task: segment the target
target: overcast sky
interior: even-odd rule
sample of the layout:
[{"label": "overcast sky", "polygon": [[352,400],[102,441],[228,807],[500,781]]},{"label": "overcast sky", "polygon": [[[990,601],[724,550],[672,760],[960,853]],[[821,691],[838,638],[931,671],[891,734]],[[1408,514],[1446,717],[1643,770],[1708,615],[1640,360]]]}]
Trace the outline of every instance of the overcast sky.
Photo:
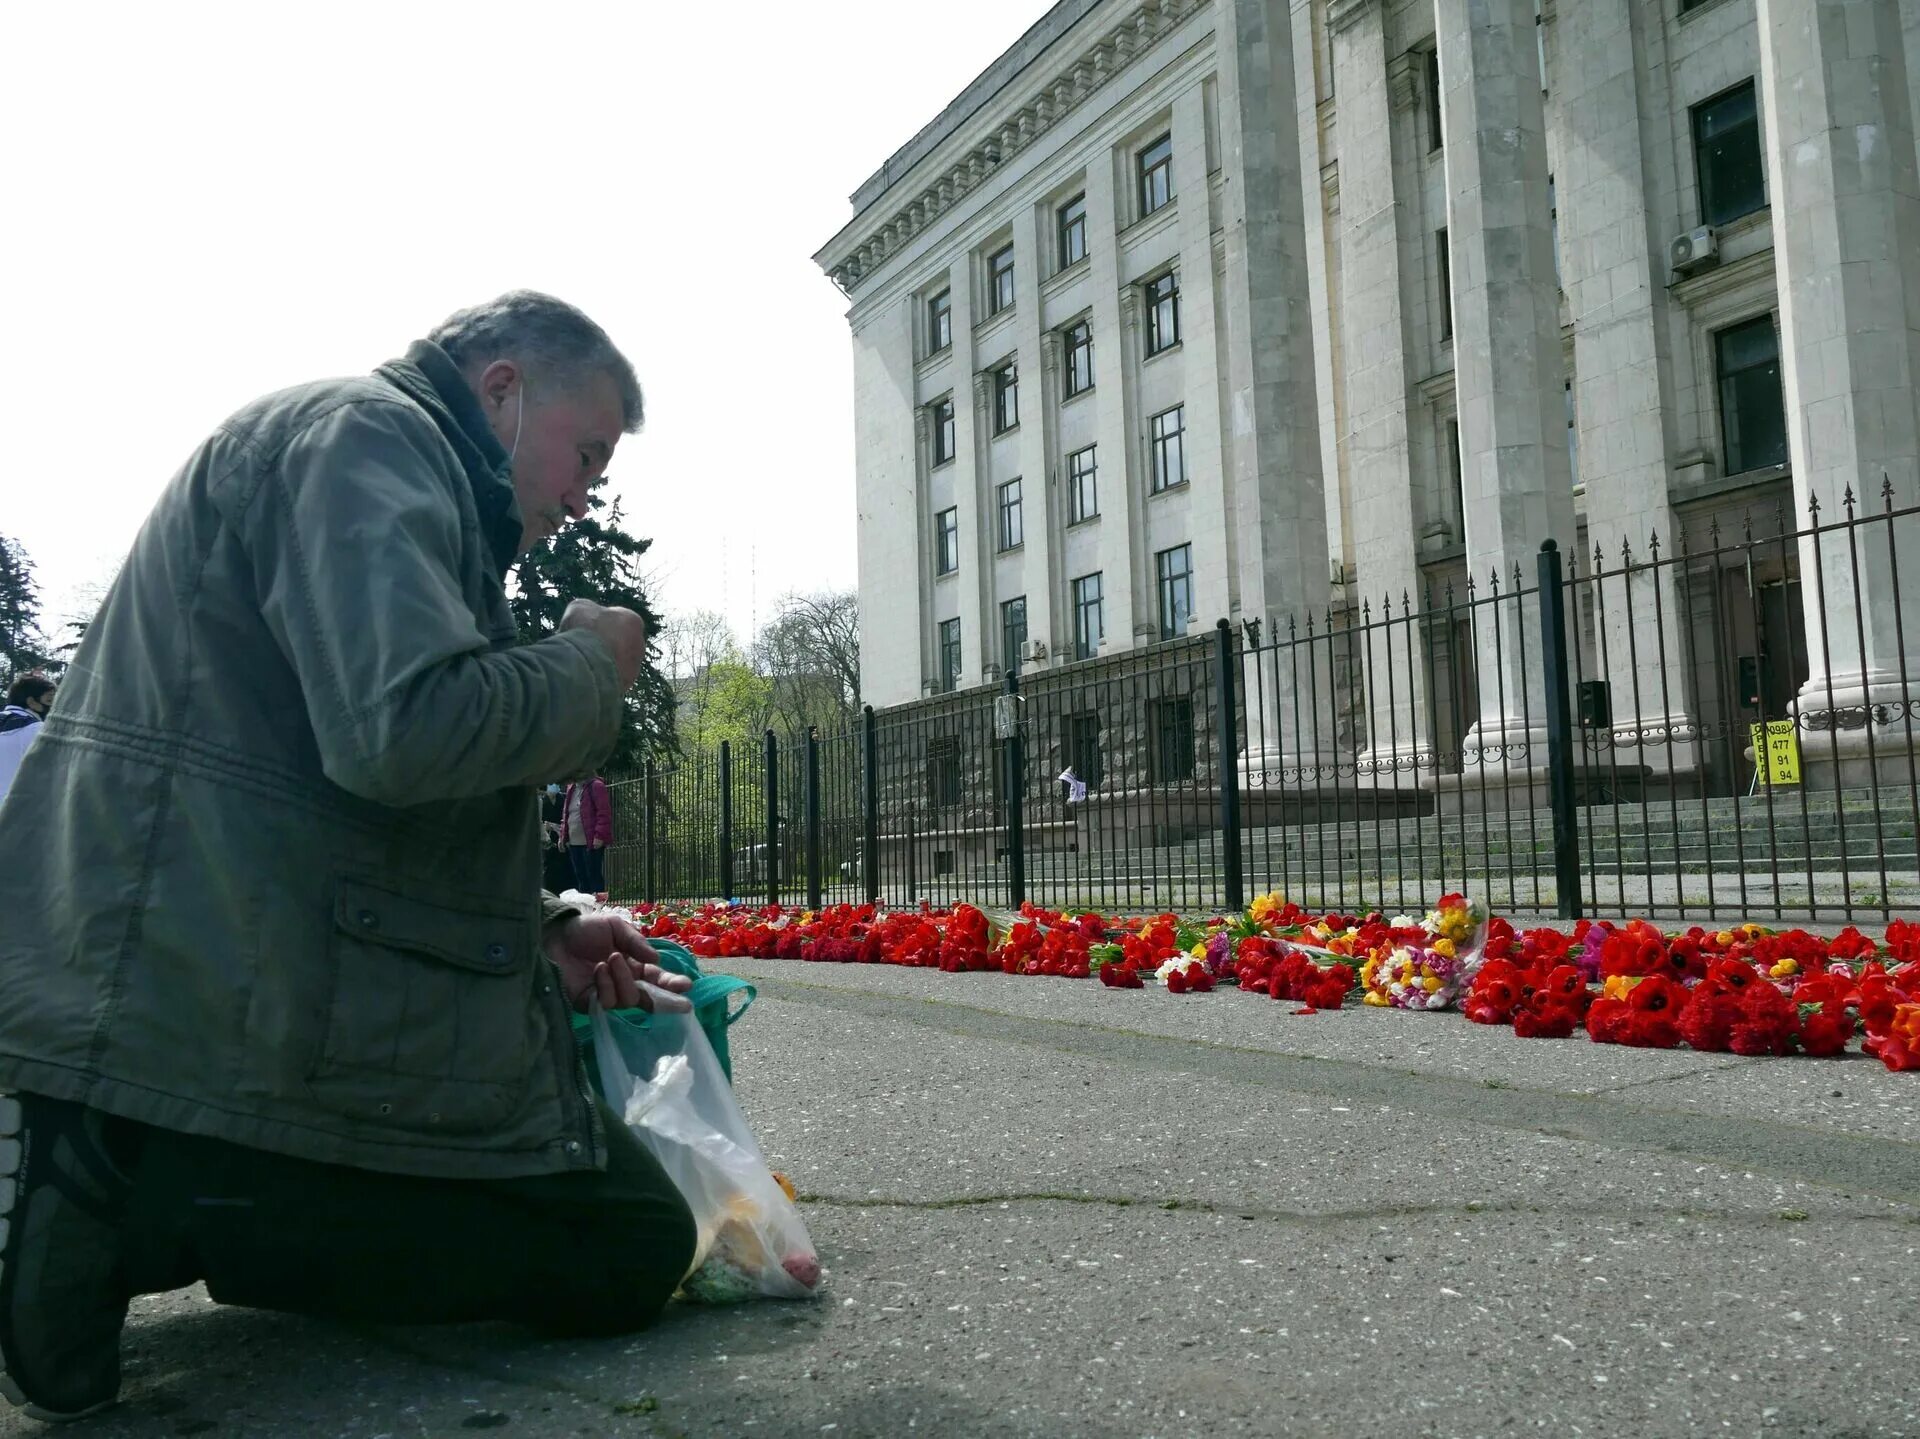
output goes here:
[{"label": "overcast sky", "polygon": [[307,379],[370,370],[455,308],[520,285],[549,290],[587,309],[634,359],[647,393],[647,429],[623,442],[610,470],[634,531],[655,540],[649,560],[665,610],[723,609],[742,636],[780,593],[854,583],[851,374],[844,299],[809,258],[849,217],[848,194],[1047,8],[1047,0],[836,0],[835,4],[435,3],[224,5],[16,5],[0,60],[10,292],[3,362],[8,464],[0,483],[0,532],[23,542],[38,567],[51,630],[124,552],[160,489],[215,422],[257,394]]}]

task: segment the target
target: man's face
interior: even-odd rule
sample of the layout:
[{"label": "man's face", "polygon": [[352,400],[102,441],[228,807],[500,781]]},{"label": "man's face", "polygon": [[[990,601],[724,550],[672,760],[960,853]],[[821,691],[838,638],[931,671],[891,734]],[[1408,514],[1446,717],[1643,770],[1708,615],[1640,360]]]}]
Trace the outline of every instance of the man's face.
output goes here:
[{"label": "man's face", "polygon": [[49,690],[44,695],[26,700],[26,707],[43,719],[48,715],[55,697],[55,691]]},{"label": "man's face", "polygon": [[513,453],[512,479],[523,521],[520,553],[560,530],[568,521],[586,515],[588,487],[604,473],[623,431],[623,411],[618,388],[611,376],[596,374],[573,394],[542,386],[536,374],[529,395],[526,380],[510,362],[496,362],[483,374],[481,398],[497,439]]}]

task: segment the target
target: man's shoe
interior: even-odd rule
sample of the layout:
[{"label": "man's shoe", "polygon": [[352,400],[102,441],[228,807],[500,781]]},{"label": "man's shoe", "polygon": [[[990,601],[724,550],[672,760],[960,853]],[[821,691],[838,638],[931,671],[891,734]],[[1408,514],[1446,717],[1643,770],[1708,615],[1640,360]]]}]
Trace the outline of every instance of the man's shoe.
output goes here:
[{"label": "man's shoe", "polygon": [[82,1418],[110,1406],[119,1396],[119,1338],[128,1307],[122,1264],[122,1233],[130,1182],[107,1152],[104,1115],[76,1104],[26,1094],[0,1095],[0,1394],[37,1420],[58,1422]]}]

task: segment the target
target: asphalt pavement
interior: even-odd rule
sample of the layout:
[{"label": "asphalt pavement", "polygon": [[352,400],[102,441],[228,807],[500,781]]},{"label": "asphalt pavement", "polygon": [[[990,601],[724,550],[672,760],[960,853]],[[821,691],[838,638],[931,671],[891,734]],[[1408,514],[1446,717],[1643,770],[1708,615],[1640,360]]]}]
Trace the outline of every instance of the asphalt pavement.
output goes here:
[{"label": "asphalt pavement", "polygon": [[[1077,982],[781,962],[734,962],[761,995],[733,1032],[738,1094],[773,1163],[793,1176],[828,1274],[818,1301],[673,1311],[651,1332],[621,1341],[549,1344],[511,1327],[356,1329],[215,1306],[199,1291],[139,1300],[127,1331],[125,1403],[70,1435],[390,1436],[955,1435],[1920,1435],[1920,1080],[1865,1059],[1766,1061],[1518,1038],[1447,1015],[1355,1010],[1299,1016],[1292,1005],[1229,991],[1185,998]],[[0,1439],[43,1431],[7,1412]]]}]

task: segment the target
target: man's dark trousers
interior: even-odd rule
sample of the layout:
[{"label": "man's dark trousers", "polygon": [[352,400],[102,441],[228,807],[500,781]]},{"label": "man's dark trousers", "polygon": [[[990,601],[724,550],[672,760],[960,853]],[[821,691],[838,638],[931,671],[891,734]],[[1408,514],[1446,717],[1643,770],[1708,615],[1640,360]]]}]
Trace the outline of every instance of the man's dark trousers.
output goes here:
[{"label": "man's dark trousers", "polygon": [[125,1251],[133,1293],[167,1292],[203,1279],[216,1302],[343,1320],[401,1324],[509,1320],[561,1335],[617,1334],[640,1328],[655,1318],[688,1270],[696,1240],[694,1221],[680,1193],[649,1151],[602,1105],[610,1161],[606,1169],[505,1180],[429,1180],[316,1163],[137,1124],[115,1126],[131,1181]]}]

